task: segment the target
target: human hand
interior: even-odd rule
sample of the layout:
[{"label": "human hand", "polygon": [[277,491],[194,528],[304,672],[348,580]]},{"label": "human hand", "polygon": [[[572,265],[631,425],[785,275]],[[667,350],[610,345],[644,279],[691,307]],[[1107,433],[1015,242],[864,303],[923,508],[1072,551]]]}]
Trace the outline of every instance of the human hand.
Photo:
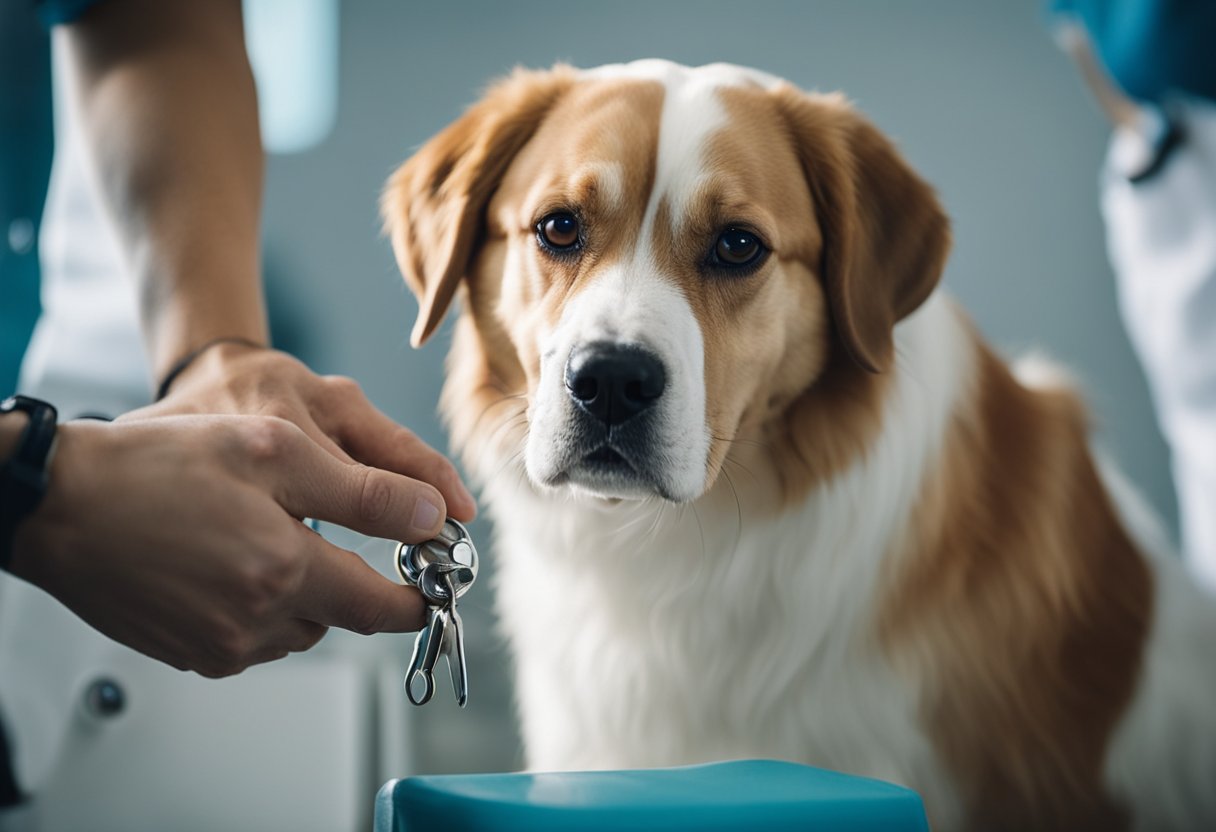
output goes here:
[{"label": "human hand", "polygon": [[444,522],[443,500],[434,488],[400,475],[343,460],[323,450],[294,423],[271,416],[147,416],[110,423],[78,421],[60,425],[49,489],[37,510],[18,527],[10,565],[12,573],[41,587],[101,632],[157,660],[215,678],[313,646],[331,625],[362,633],[414,631],[422,626],[426,605],[417,591],[385,579],[358,556],[330,544],[297,520],[305,515],[334,522],[370,535],[418,543],[435,535]]},{"label": "human hand", "polygon": [[318,376],[296,358],[277,350],[261,349],[238,343],[219,343],[203,351],[173,382],[167,397],[156,405],[128,414],[126,418],[188,413],[251,414],[276,416],[296,424],[309,438],[343,462],[356,461],[381,468],[431,484],[443,494],[449,514],[459,520],[471,520],[476,512],[475,504],[451,462],[404,427],[397,424],[373,406],[355,381],[341,376]]}]

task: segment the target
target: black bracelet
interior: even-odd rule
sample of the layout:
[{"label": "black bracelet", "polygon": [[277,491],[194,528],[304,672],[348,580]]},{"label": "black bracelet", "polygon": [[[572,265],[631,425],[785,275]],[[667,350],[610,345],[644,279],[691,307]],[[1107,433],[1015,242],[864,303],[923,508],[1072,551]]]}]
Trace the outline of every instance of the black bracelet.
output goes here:
[{"label": "black bracelet", "polygon": [[49,466],[57,425],[57,410],[47,402],[16,394],[0,404],[0,414],[18,411],[27,413],[30,419],[19,439],[13,454],[0,465],[0,569],[8,571],[12,553],[13,538],[19,523],[35,510],[46,492],[49,480]]},{"label": "black bracelet", "polygon": [[264,345],[242,337],[234,336],[225,336],[208,341],[185,355],[174,363],[158,386],[156,392],[155,401],[161,401],[166,397],[173,382],[200,356],[205,352],[215,346],[227,343],[242,345],[256,349],[266,349]]}]

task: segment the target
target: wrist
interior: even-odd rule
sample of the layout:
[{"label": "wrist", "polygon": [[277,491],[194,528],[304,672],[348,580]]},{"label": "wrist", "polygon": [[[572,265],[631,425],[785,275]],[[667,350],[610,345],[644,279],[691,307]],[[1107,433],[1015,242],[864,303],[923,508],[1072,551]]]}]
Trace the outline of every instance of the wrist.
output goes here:
[{"label": "wrist", "polygon": [[239,338],[254,343],[269,343],[269,330],[257,272],[252,263],[246,265],[244,256],[233,262],[216,263],[205,260],[198,262],[202,253],[190,251],[174,255],[165,261],[165,254],[139,271],[142,284],[150,289],[152,296],[141,311],[144,332],[154,378],[160,381],[186,356],[221,338]]},{"label": "wrist", "polygon": [[185,377],[194,373],[207,359],[224,358],[238,352],[268,349],[266,345],[255,340],[237,336],[225,336],[210,340],[194,348],[180,357],[166,372],[158,385],[155,399],[159,401],[165,398],[175,386],[183,382]]},{"label": "wrist", "polygon": [[45,579],[63,571],[59,565],[64,554],[80,549],[71,539],[74,519],[78,520],[87,509],[72,497],[72,469],[82,452],[81,430],[94,432],[104,431],[109,427],[105,422],[65,422],[57,428],[55,453],[50,461],[48,487],[41,502],[17,527],[11,541],[9,572],[56,595]]}]

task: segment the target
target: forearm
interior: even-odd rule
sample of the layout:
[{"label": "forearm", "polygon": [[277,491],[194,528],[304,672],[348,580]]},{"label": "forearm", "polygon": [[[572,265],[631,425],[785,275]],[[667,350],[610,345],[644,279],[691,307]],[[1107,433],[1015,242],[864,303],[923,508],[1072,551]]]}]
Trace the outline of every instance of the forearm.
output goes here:
[{"label": "forearm", "polygon": [[256,92],[244,45],[239,1],[167,2],[160,0],[109,0],[64,30],[84,127],[89,136],[105,199],[116,221],[138,288],[143,327],[154,373],[159,378],[176,359],[208,340],[223,336],[238,336],[264,343],[268,335],[260,277],[259,230],[264,162],[257,122]]}]

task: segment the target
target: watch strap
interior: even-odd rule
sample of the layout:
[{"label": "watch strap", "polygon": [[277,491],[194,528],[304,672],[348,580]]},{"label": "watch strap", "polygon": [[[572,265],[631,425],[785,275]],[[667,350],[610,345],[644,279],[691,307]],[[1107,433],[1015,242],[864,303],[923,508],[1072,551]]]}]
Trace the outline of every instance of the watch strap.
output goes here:
[{"label": "watch strap", "polygon": [[29,420],[9,458],[0,463],[0,569],[8,570],[12,552],[13,537],[20,522],[35,510],[46,492],[49,480],[49,464],[55,437],[58,413],[48,402],[17,394],[0,403],[0,415],[16,411],[25,412]]}]

